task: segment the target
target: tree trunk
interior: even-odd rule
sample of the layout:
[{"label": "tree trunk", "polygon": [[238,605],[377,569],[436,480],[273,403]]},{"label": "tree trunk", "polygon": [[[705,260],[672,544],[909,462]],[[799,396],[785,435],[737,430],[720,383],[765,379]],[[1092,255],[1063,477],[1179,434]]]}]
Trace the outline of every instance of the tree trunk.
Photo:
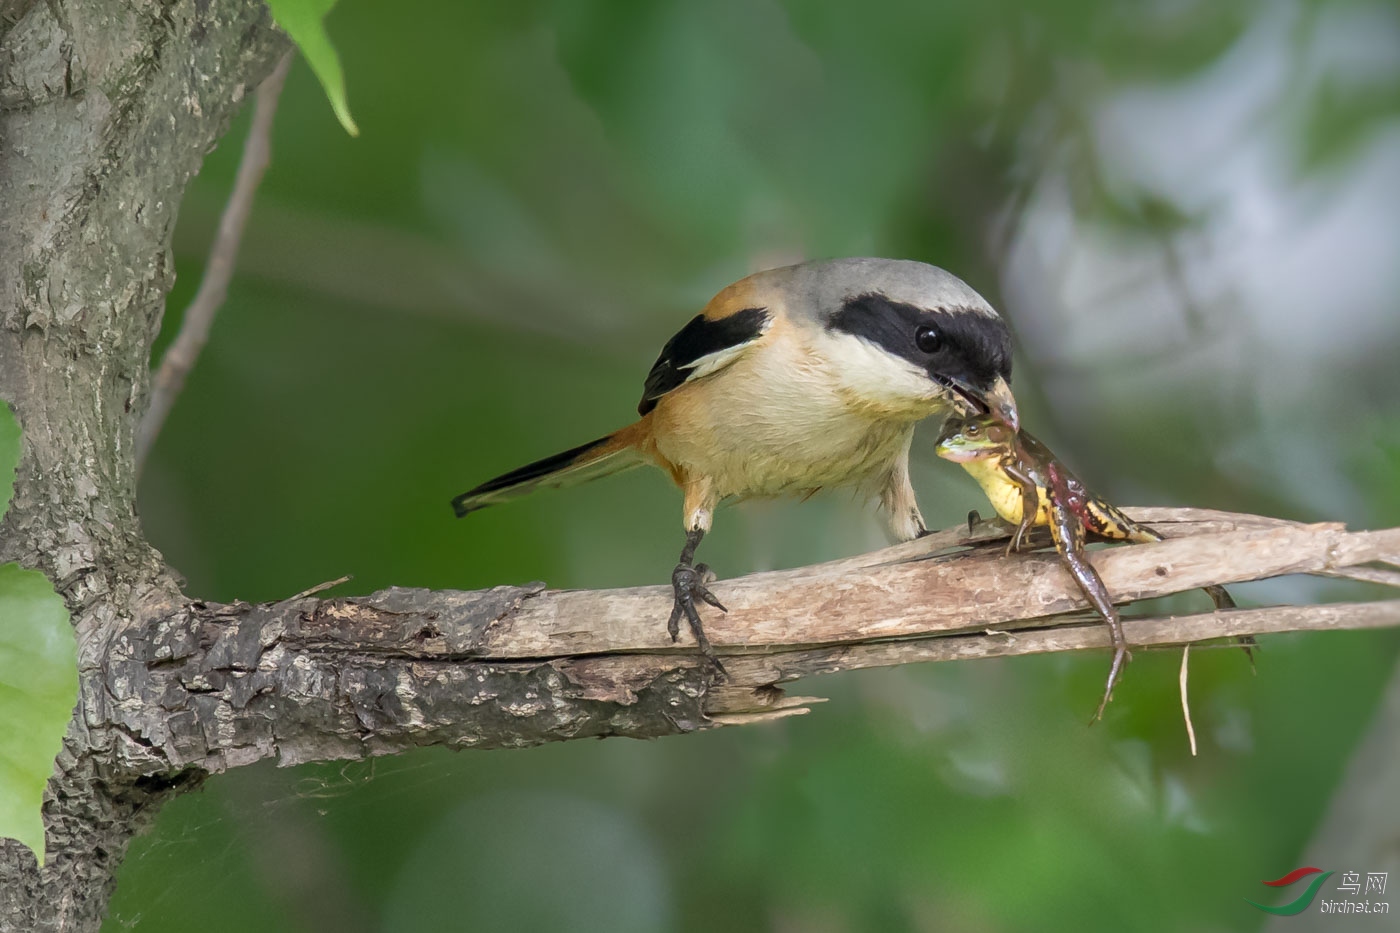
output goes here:
[{"label": "tree trunk", "polygon": [[143,619],[143,605],[178,599],[178,588],[159,556],[142,538],[136,515],[131,441],[147,388],[149,352],[172,280],[171,235],[184,188],[241,103],[288,46],[262,3],[221,0],[196,3],[7,0],[0,9],[0,258],[0,398],[10,402],[24,431],[14,502],[0,530],[0,559],[40,569],[53,580],[72,613],[79,645],[80,699],[45,802],[50,858],[41,870],[29,851],[14,841],[0,841],[0,930],[96,930],[108,899],[117,865],[132,837],[183,779],[160,765],[161,752],[120,726],[107,685],[107,661]]}]

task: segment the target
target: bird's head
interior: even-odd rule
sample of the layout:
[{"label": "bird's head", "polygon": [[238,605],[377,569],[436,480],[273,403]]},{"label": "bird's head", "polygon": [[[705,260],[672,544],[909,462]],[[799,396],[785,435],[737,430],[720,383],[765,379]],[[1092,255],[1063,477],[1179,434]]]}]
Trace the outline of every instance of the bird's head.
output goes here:
[{"label": "bird's head", "polygon": [[875,406],[919,416],[956,412],[972,415],[988,414],[1015,429],[1020,423],[1009,384],[1012,361],[1011,335],[1005,323],[981,296],[954,275],[936,267],[915,261],[876,259],[842,259],[807,263],[786,269],[789,307],[794,316],[804,315],[815,330],[814,345],[849,392]]}]

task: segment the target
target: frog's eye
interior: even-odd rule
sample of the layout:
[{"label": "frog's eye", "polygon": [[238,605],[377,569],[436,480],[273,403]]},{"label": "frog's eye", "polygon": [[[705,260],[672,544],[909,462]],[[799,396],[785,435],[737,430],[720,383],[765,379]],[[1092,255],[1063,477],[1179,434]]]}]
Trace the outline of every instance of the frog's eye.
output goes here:
[{"label": "frog's eye", "polygon": [[981,429],[979,425],[975,423],[970,423],[965,428],[963,433],[970,438],[975,438],[981,435]]}]

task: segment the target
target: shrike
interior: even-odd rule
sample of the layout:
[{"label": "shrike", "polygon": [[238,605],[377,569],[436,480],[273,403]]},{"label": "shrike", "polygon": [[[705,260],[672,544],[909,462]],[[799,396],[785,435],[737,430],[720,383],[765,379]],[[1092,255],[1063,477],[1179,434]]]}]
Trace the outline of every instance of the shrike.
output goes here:
[{"label": "shrike", "polygon": [[713,657],[695,602],[725,609],[708,588],[709,568],[692,561],[721,500],[788,495],[806,496],[827,487],[854,486],[878,498],[894,535],[903,541],[927,533],[909,478],[908,456],[916,422],[957,410],[989,414],[1016,429],[1019,416],[1009,387],[1012,354],[1010,334],[1004,322],[980,295],[948,271],[916,261],[851,258],[808,262],[753,274],[723,289],[665,345],[645,381],[637,421],[609,435],[493,478],[452,500],[458,516],[546,487],[567,486],[650,462],[666,471],[682,491],[685,544],[672,576],[674,603],[667,627],[674,641],[684,615],[702,652]]}]

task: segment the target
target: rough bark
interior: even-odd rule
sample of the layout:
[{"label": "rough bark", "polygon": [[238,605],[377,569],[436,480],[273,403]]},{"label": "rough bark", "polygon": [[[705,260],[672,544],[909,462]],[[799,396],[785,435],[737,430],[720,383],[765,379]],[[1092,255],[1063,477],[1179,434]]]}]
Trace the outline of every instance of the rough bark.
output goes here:
[{"label": "rough bark", "polygon": [[[803,712],[805,699],[784,697],[779,684],[808,674],[885,664],[1103,646],[1105,637],[1051,554],[1001,558],[993,529],[951,532],[852,560],[718,584],[731,613],[706,617],[729,674],[722,682],[687,642],[674,646],[665,635],[666,588],[550,593],[537,586],[468,593],[392,590],[366,597],[215,606],[188,600],[141,533],[134,509],[133,433],[146,401],[149,354],[171,279],[170,236],[182,189],[243,98],[287,47],[260,3],[201,0],[192,3],[0,0],[0,397],[12,404],[25,432],[14,503],[0,530],[0,558],[45,571],[68,602],[79,644],[80,697],[45,803],[50,860],[42,870],[17,842],[0,842],[0,930],[96,930],[126,845],[171,795],[198,785],[210,773],[271,756],[289,763],[391,753],[414,746],[496,747],[601,735],[656,736]],[[1400,530],[1349,535],[1336,526],[1299,526],[1248,517],[1190,512],[1191,523],[1159,526],[1192,538],[1097,553],[1094,561],[1115,593],[1130,598],[1282,573],[1317,572],[1394,583],[1394,573],[1361,564],[1397,561]],[[1135,644],[1160,644],[1233,633],[1396,624],[1399,603],[1393,601],[1130,621],[1125,628]],[[1184,513],[1159,511],[1137,517],[1167,524]]]},{"label": "rough bark", "polygon": [[12,405],[25,432],[12,509],[0,529],[0,561],[15,560],[49,574],[72,610],[80,651],[80,703],[46,801],[50,860],[40,871],[29,852],[14,842],[0,842],[0,929],[96,929],[126,843],[169,790],[170,777],[148,778],[121,765],[143,742],[106,716],[107,658],[143,621],[143,605],[175,599],[178,591],[157,553],[142,539],[134,511],[133,432],[147,387],[149,350],[172,278],[169,240],[183,189],[234,114],[244,93],[267,73],[286,46],[261,2],[7,2],[0,16],[0,369],[0,396]]}]

